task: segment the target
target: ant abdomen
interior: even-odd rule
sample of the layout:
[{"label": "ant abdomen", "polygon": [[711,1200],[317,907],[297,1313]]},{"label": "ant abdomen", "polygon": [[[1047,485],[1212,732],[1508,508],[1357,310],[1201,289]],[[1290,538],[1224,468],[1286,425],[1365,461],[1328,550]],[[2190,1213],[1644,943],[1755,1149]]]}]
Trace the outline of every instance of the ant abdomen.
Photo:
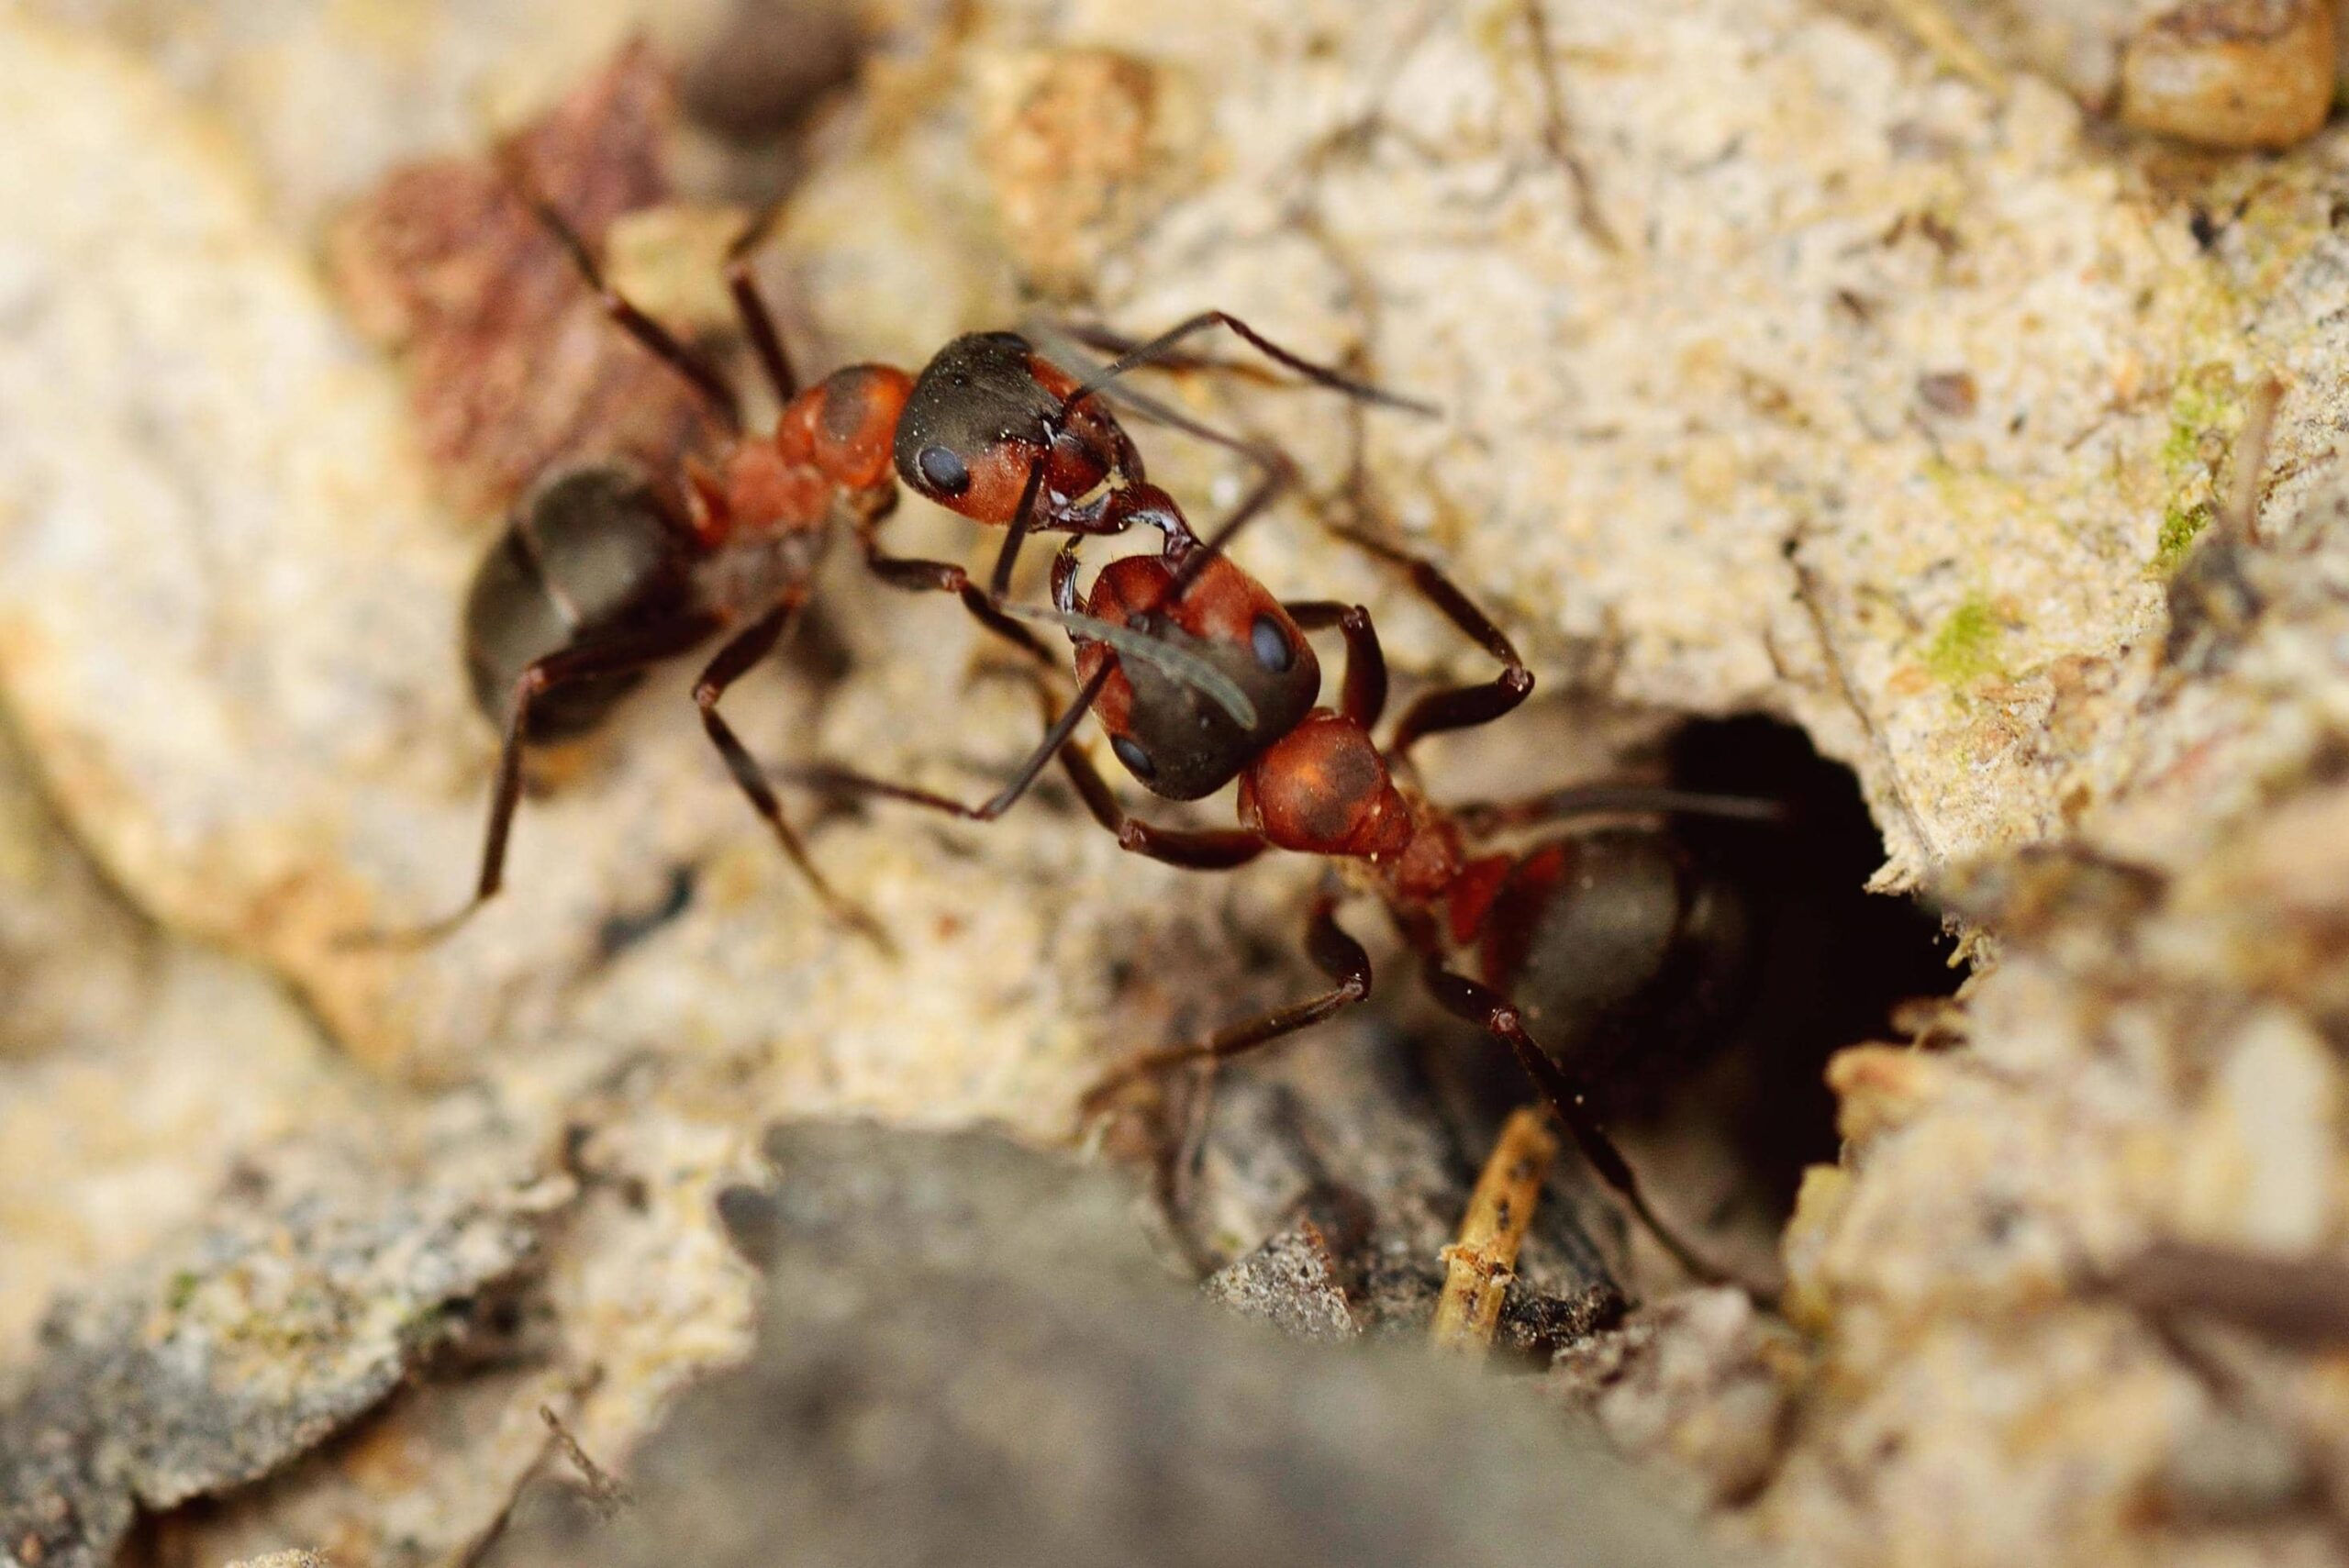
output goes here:
[{"label": "ant abdomen", "polygon": [[1575,1074],[1593,1084],[1628,1085],[1705,1054],[1732,1028],[1751,989],[1753,935],[1747,900],[1741,889],[1664,826],[1620,826],[1593,829],[1540,846],[1513,863],[1483,923],[1479,967],[1520,1008],[1531,1035]]},{"label": "ant abdomen", "polygon": [[[515,685],[533,662],[613,631],[674,615],[685,605],[691,585],[687,549],[652,483],[632,467],[598,465],[570,469],[547,479],[520,505],[498,544],[484,555],[464,602],[464,660],[476,704],[494,724],[502,721],[511,706]],[[640,670],[565,682],[544,692],[530,706],[528,740],[541,742],[572,738],[593,728],[642,676]]]}]

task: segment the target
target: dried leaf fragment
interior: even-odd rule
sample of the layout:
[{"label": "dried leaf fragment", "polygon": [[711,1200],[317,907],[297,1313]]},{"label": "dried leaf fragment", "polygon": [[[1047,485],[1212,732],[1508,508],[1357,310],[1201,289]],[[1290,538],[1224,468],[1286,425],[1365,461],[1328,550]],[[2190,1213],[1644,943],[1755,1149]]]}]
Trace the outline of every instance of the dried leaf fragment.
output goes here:
[{"label": "dried leaf fragment", "polygon": [[[708,410],[674,373],[612,326],[559,242],[514,187],[494,154],[471,154],[418,163],[395,172],[340,219],[328,239],[329,267],[361,330],[405,355],[421,440],[461,507],[500,513],[536,476],[565,459],[631,455],[658,469],[705,440]],[[666,78],[648,50],[637,44],[505,145],[510,161],[594,250],[605,246],[618,220],[663,203],[670,192],[662,143],[674,116]]]}]

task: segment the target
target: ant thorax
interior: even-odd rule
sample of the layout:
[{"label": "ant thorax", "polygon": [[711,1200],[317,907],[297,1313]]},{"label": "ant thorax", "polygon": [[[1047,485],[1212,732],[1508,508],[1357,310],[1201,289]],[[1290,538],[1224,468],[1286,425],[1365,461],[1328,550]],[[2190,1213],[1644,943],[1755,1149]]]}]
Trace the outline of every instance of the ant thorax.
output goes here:
[{"label": "ant thorax", "polygon": [[694,563],[692,577],[696,602],[733,619],[758,613],[807,584],[821,562],[832,531],[828,526],[761,534],[745,531]]},{"label": "ant thorax", "polygon": [[1401,851],[1375,857],[1365,863],[1376,879],[1378,889],[1391,905],[1408,907],[1430,906],[1447,897],[1461,875],[1465,858],[1459,828],[1450,816],[1432,805],[1416,785],[1398,777],[1394,784],[1408,812],[1411,832]]}]

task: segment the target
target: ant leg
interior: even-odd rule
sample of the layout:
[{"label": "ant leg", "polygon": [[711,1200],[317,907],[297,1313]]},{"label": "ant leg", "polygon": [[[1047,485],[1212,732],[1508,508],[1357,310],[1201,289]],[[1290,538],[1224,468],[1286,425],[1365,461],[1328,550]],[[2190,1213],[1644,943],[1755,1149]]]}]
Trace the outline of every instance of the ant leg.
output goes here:
[{"label": "ant leg", "polygon": [[1649,784],[1575,784],[1517,801],[1465,803],[1450,808],[1450,813],[1471,836],[1481,837],[1509,829],[1577,817],[1630,813],[1697,817],[1763,824],[1784,824],[1791,814],[1784,802],[1760,797],[1711,794]]},{"label": "ant leg", "polygon": [[1256,447],[1230,437],[1212,436],[1258,462],[1264,471],[1254,487],[1215,528],[1186,550],[1166,590],[1166,604],[1178,601],[1190,584],[1213,558],[1224,552],[1239,532],[1298,481],[1298,472],[1293,459],[1278,447]]},{"label": "ant leg", "polygon": [[1320,630],[1335,625],[1344,634],[1347,650],[1347,664],[1341,701],[1341,712],[1368,728],[1375,725],[1383,711],[1387,695],[1387,672],[1382,651],[1367,609],[1333,601],[1302,601],[1284,605],[1285,611],[1305,630]]},{"label": "ant leg", "polygon": [[1514,1005],[1484,985],[1430,959],[1422,969],[1425,987],[1445,1009],[1503,1040],[1573,1137],[1586,1162],[1685,1271],[1708,1284],[1728,1283],[1730,1277],[1685,1242],[1649,1204],[1631,1168],[1604,1129],[1581,1080],[1547,1052],[1529,1035]]},{"label": "ant leg", "polygon": [[1372,985],[1372,969],[1365,951],[1335,919],[1337,895],[1326,885],[1316,895],[1308,916],[1306,948],[1314,964],[1336,984],[1320,995],[1227,1027],[1200,1041],[1136,1053],[1107,1073],[1087,1090],[1079,1103],[1082,1114],[1092,1117],[1129,1085],[1197,1061],[1221,1062],[1269,1044],[1324,1020],[1367,997]]},{"label": "ant leg", "polygon": [[421,947],[434,944],[453,933],[501,891],[509,834],[520,797],[522,760],[532,704],[561,686],[633,672],[677,656],[707,639],[717,625],[710,617],[687,617],[662,628],[617,636],[597,643],[559,651],[531,662],[516,681],[502,733],[501,749],[475,893],[466,904],[450,915],[421,927],[402,930],[372,929],[352,933],[337,944],[345,947],[378,946]]},{"label": "ant leg", "polygon": [[1174,829],[1156,827],[1126,815],[1114,794],[1083,749],[1071,747],[1061,752],[1063,768],[1096,821],[1118,839],[1120,848],[1162,862],[1193,870],[1218,871],[1233,869],[1257,859],[1269,846],[1262,837],[1246,829]]},{"label": "ant leg", "polygon": [[719,372],[608,284],[584,239],[537,189],[517,161],[508,154],[504,160],[506,180],[567,253],[587,287],[596,295],[607,317],[684,378],[709,403],[730,430],[740,432],[742,423],[738,395]]},{"label": "ant leg", "polygon": [[892,587],[909,592],[943,592],[956,595],[966,609],[983,627],[1050,671],[1059,669],[1059,662],[1028,628],[998,609],[961,564],[928,559],[892,556],[882,551],[872,526],[859,527],[857,538],[867,569],[879,580]]},{"label": "ant leg", "polygon": [[759,291],[751,264],[751,255],[766,239],[781,206],[780,201],[767,205],[729,248],[725,274],[728,286],[750,340],[779,404],[788,405],[798,390],[797,379],[772,315]]},{"label": "ant leg", "polygon": [[1421,697],[1405,711],[1389,743],[1388,751],[1401,757],[1424,735],[1481,725],[1496,720],[1522,703],[1534,687],[1532,674],[1499,627],[1430,561],[1352,527],[1332,524],[1331,531],[1382,561],[1406,570],[1415,589],[1466,636],[1477,642],[1503,666],[1501,673],[1490,684],[1442,689]]},{"label": "ant leg", "polygon": [[785,854],[807,880],[829,911],[887,952],[894,951],[885,932],[870,914],[837,892],[815,866],[759,766],[717,708],[723,695],[735,681],[770,654],[807,599],[809,591],[803,585],[724,644],[703,671],[692,693],[707,734],[724,761],[735,783],[774,832]]},{"label": "ant leg", "polygon": [[[1070,405],[1102,389],[1140,366],[1167,360],[1182,341],[1219,326],[1225,328],[1268,358],[1313,383],[1355,399],[1432,417],[1440,412],[1434,406],[1384,390],[1346,375],[1333,368],[1306,359],[1266,338],[1240,318],[1219,310],[1209,310],[1195,316],[1151,339],[1130,347],[1086,380],[1066,402]],[[1096,332],[1097,339],[1108,335]]]},{"label": "ant leg", "polygon": [[782,770],[782,776],[810,788],[838,795],[874,795],[935,810],[963,820],[986,822],[1000,817],[1023,795],[1056,754],[1073,758],[1082,752],[1065,750],[1069,739],[1090,708],[1110,673],[1106,665],[1082,688],[1072,705],[1052,722],[1041,740],[996,795],[974,807],[932,792],[885,781],[830,764],[817,764]]}]

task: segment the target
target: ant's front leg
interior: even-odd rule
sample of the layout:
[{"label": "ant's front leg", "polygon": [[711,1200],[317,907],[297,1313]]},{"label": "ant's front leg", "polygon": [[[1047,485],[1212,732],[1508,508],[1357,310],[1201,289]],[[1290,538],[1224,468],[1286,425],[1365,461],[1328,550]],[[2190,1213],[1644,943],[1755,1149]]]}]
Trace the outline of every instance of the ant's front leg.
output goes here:
[{"label": "ant's front leg", "polygon": [[1366,608],[1333,601],[1300,601],[1284,604],[1284,609],[1302,629],[1309,631],[1337,627],[1346,639],[1347,663],[1341,700],[1341,711],[1367,729],[1375,726],[1385,706],[1387,692],[1387,670],[1375,628]]},{"label": "ant's front leg", "polygon": [[1519,706],[1533,690],[1534,677],[1501,628],[1431,561],[1353,527],[1332,524],[1330,531],[1386,563],[1405,570],[1416,590],[1456,628],[1486,649],[1504,668],[1490,683],[1441,689],[1422,696],[1404,712],[1387,749],[1403,757],[1424,735],[1487,724]]},{"label": "ant's front leg", "polygon": [[1126,815],[1111,789],[1082,749],[1069,746],[1061,752],[1063,768],[1095,819],[1116,837],[1121,849],[1169,864],[1191,870],[1221,871],[1233,869],[1257,859],[1269,846],[1262,836],[1247,829],[1174,829],[1157,827]]},{"label": "ant's front leg", "polygon": [[1089,1118],[1130,1085],[1192,1062],[1224,1061],[1272,1043],[1324,1020],[1367,997],[1374,978],[1366,951],[1334,918],[1339,895],[1327,882],[1316,895],[1308,915],[1306,946],[1313,963],[1336,984],[1322,994],[1229,1026],[1199,1041],[1135,1053],[1105,1074],[1082,1097],[1079,1109]]},{"label": "ant's front leg", "polygon": [[798,380],[772,314],[758,287],[751,258],[768,236],[781,210],[780,199],[764,206],[729,247],[724,274],[739,317],[780,406],[788,406],[799,388]]},{"label": "ant's front leg", "polygon": [[834,795],[878,796],[917,806],[965,820],[985,822],[1000,817],[1019,800],[1055,755],[1082,753],[1063,752],[1071,736],[1088,711],[1111,672],[1106,665],[1082,688],[1070,706],[1052,722],[1041,740],[996,795],[974,807],[936,793],[876,778],[834,764],[816,764],[780,770],[781,776],[809,788]]},{"label": "ant's front leg", "polygon": [[511,190],[532,212],[566,253],[584,285],[596,297],[608,318],[695,388],[732,432],[741,432],[743,426],[740,396],[726,377],[712,364],[616,289],[605,276],[587,241],[538,188],[509,145],[500,152],[501,170]]},{"label": "ant's front leg", "polygon": [[[895,508],[898,495],[893,486],[885,500],[858,518],[853,531],[866,567],[881,582],[906,592],[947,592],[956,595],[971,616],[984,628],[1048,670],[1058,668],[1058,662],[1030,630],[1001,612],[961,564],[949,562],[888,555],[879,547],[878,528]],[[1031,471],[1030,494],[1020,508],[1023,517],[1031,505],[1038,470]]]}]

